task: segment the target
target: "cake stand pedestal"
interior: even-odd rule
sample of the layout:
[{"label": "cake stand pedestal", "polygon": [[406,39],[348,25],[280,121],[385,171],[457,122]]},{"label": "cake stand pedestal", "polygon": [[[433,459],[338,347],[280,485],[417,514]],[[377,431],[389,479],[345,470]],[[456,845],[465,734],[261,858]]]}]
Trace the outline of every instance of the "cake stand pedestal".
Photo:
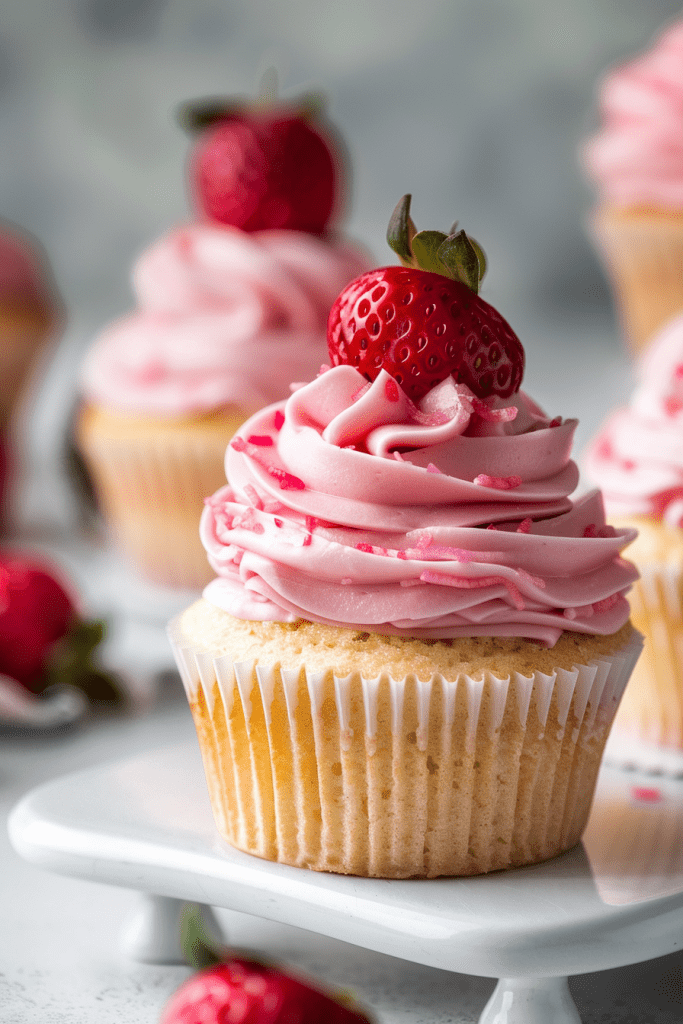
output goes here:
[{"label": "cake stand pedestal", "polygon": [[136,920],[129,925],[124,939],[129,953],[148,962],[178,961],[178,916],[184,902],[201,904],[209,928],[216,927],[210,907],[222,907],[293,925],[403,959],[451,971],[500,979],[479,1024],[576,1024],[580,1019],[569,992],[566,977],[648,960],[680,949],[683,941],[683,783],[603,767],[589,825],[582,845],[543,864],[472,878],[396,881],[317,873],[260,860],[224,845],[214,828],[196,742],[190,741],[52,781],[32,791],[14,808],[8,824],[14,848],[32,863],[65,874],[138,890],[145,895]]}]

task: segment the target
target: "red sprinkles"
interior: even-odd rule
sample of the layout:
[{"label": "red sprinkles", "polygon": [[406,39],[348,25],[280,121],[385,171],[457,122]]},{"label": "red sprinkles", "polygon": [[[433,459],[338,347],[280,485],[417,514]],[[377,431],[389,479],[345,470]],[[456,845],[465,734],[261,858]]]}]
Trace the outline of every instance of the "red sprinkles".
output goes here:
[{"label": "red sprinkles", "polygon": [[514,475],[507,477],[494,477],[487,474],[479,474],[473,481],[475,485],[501,490],[513,489],[519,487],[522,483],[521,477]]},{"label": "red sprinkles", "polygon": [[393,378],[389,378],[385,383],[385,393],[387,400],[394,403],[399,401],[400,397],[399,388],[396,382]]}]

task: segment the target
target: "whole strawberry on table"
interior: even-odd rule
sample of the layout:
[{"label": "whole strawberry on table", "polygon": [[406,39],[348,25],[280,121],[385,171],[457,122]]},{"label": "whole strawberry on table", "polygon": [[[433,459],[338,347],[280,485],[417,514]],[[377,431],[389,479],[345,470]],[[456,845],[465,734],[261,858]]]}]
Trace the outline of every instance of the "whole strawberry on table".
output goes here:
[{"label": "whole strawberry on table", "polygon": [[249,951],[230,951],[215,944],[206,934],[195,906],[188,904],[183,915],[182,928],[182,945],[188,963],[197,970],[173,995],[162,1012],[159,1024],[373,1024],[372,1019],[360,1006],[341,993],[327,991],[298,979],[279,966]]},{"label": "whole strawberry on table", "polygon": [[69,686],[80,691],[92,702],[119,702],[120,695],[113,679],[96,666],[93,656],[105,633],[102,621],[84,621],[78,613],[74,598],[56,572],[37,556],[18,551],[0,550],[0,685],[0,723],[15,720],[22,724],[44,725],[46,720],[35,697],[47,697],[55,687]]},{"label": "whole strawberry on table", "polygon": [[477,294],[486,269],[486,258],[480,245],[455,225],[449,234],[429,230],[417,231],[410,215],[411,195],[403,196],[391,218],[386,238],[403,264],[376,268],[358,277],[343,290],[331,309],[328,324],[328,346],[332,365],[351,365],[372,382],[384,368],[413,402],[418,402],[433,387],[451,375],[457,383],[465,383],[478,398],[508,397],[518,391],[524,371],[524,349],[513,330],[496,309]]}]

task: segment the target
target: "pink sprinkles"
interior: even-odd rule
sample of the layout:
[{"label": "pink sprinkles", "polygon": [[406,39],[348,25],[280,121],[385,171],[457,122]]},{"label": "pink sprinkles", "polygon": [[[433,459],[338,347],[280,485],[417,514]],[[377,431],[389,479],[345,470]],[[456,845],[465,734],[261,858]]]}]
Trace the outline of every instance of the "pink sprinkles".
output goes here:
[{"label": "pink sprinkles", "polygon": [[633,786],[631,789],[631,795],[633,799],[640,802],[651,803],[661,802],[662,798],[662,793],[660,789],[656,787],[651,787]]},{"label": "pink sprinkles", "polygon": [[514,475],[507,477],[494,477],[487,474],[480,474],[472,481],[476,485],[501,490],[507,490],[519,487],[522,483],[521,477]]},{"label": "pink sprinkles", "polygon": [[396,382],[392,377],[385,381],[385,393],[387,400],[393,403],[398,402],[400,398],[399,388]]},{"label": "pink sprinkles", "polygon": [[473,409],[478,416],[484,421],[497,423],[504,422],[509,422],[515,419],[518,413],[518,407],[512,406],[499,409],[492,409],[483,401],[473,396],[471,400]]},{"label": "pink sprinkles", "polygon": [[276,480],[281,489],[286,490],[305,490],[305,484],[301,479],[280,468],[273,466],[264,467],[272,478]]},{"label": "pink sprinkles", "polygon": [[264,447],[272,446],[274,443],[273,438],[267,435],[250,435],[248,438],[248,442],[257,446]]},{"label": "pink sprinkles", "polygon": [[284,413],[280,410],[276,410],[274,416],[274,428],[279,432],[284,424],[285,420]]},{"label": "pink sprinkles", "polygon": [[462,589],[476,589],[490,586],[503,585],[507,590],[517,610],[523,610],[525,606],[522,596],[518,588],[513,583],[502,576],[474,577],[465,577],[453,576],[443,573],[431,571],[424,571],[420,576],[420,580],[424,582],[455,587]]}]

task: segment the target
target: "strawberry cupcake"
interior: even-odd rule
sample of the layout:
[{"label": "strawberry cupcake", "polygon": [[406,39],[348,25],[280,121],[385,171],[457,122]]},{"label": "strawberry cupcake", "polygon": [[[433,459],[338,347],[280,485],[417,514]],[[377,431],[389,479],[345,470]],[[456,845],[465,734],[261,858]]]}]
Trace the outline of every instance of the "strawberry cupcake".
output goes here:
[{"label": "strawberry cupcake", "polygon": [[82,404],[76,422],[77,443],[90,473],[101,509],[121,547],[147,578],[172,587],[199,589],[211,576],[197,530],[204,499],[223,482],[225,445],[241,423],[259,408],[289,394],[288,381],[308,380],[326,358],[325,329],[330,306],[341,288],[367,265],[365,253],[330,230],[344,186],[333,135],[311,122],[307,110],[283,104],[249,107],[208,104],[185,110],[184,119],[197,133],[190,171],[199,219],[171,231],[142,254],[133,271],[136,310],[103,330],[86,355],[81,375]]},{"label": "strawberry cupcake", "polygon": [[600,87],[599,99],[604,123],[598,134],[587,143],[583,156],[584,166],[599,190],[599,204],[592,217],[591,229],[611,279],[625,334],[634,351],[642,350],[656,331],[683,306],[683,22],[677,22],[664,30],[647,53],[609,72]]},{"label": "strawberry cupcake", "polygon": [[645,636],[645,648],[616,719],[610,746],[610,758],[650,768],[683,772],[683,312],[659,331],[638,363],[638,384],[628,406],[611,413],[586,453],[586,473],[603,485],[609,521],[620,529],[638,529],[638,536],[627,552],[640,570],[641,578],[634,586],[632,597],[633,621]]},{"label": "strawberry cupcake", "polygon": [[230,485],[216,492],[202,513],[201,536],[217,578],[170,626],[170,635],[196,725],[217,827],[230,844],[261,857],[318,870],[381,877],[469,875],[541,861],[577,844],[587,819],[604,743],[642,640],[630,624],[626,595],[637,573],[619,554],[635,533],[607,527],[598,491],[572,503],[579,472],[569,457],[576,421],[548,417],[520,388],[524,364],[523,347],[505,319],[476,293],[486,264],[481,247],[464,233],[415,232],[405,196],[394,214],[388,237],[404,264],[367,272],[343,290],[330,314],[328,337],[332,365],[286,400],[259,412],[237,431],[225,458]]}]

